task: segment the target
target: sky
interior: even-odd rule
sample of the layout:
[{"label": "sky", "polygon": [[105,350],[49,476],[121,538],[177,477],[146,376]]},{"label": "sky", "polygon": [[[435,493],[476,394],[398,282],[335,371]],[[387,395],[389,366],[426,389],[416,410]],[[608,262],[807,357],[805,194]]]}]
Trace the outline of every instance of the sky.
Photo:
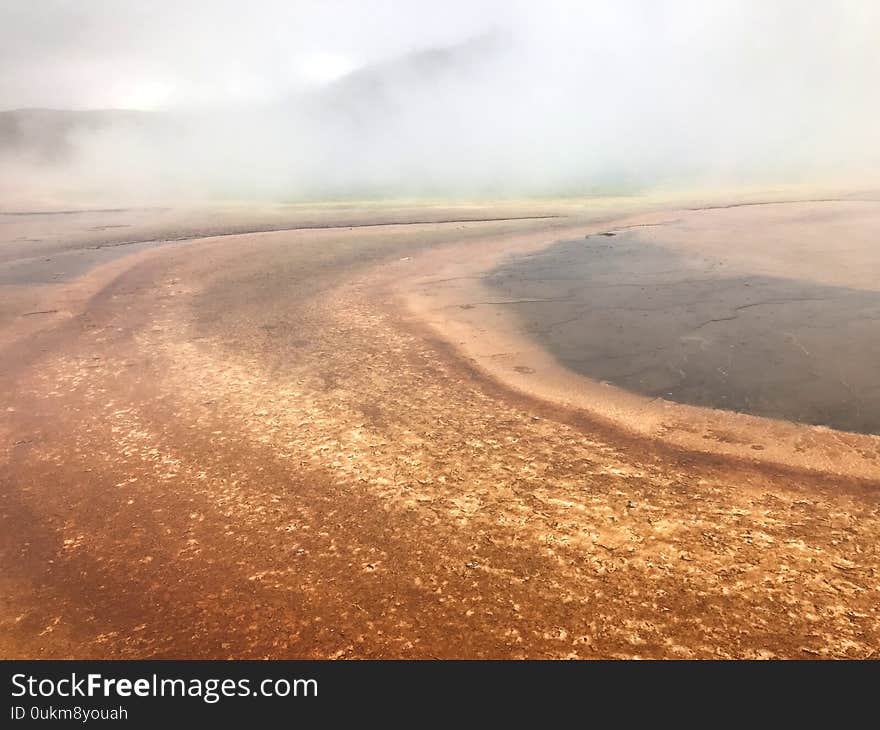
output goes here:
[{"label": "sky", "polygon": [[121,108],[147,108],[268,99],[332,79],[357,67],[398,56],[420,48],[450,45],[510,23],[519,11],[509,3],[493,1],[403,2],[348,0],[156,0],[0,0],[0,107]]},{"label": "sky", "polygon": [[[307,197],[373,194],[539,194],[713,183],[871,178],[880,168],[880,93],[880,3],[875,0],[449,0],[322,0],[155,0],[0,0],[0,108],[143,109],[178,115],[174,133],[77,137],[67,176],[91,174],[106,187],[159,188],[168,182],[209,193]],[[428,49],[449,49],[442,74],[426,71],[417,54]],[[380,69],[381,87],[345,74]]]},{"label": "sky", "polygon": [[603,63],[590,48],[608,56],[604,70],[611,84],[632,81],[630,73],[654,75],[700,71],[686,66],[718,63],[721,73],[741,71],[745,83],[754,67],[785,75],[792,65],[814,74],[824,62],[844,64],[838,71],[847,72],[846,62],[867,62],[865,72],[877,70],[880,11],[875,0],[611,0],[599,1],[447,0],[443,3],[423,0],[171,0],[0,0],[0,105],[4,108],[39,106],[69,108],[128,107],[142,108],[271,98],[301,87],[329,80],[356,67],[399,56],[416,49],[450,45],[492,31],[507,30],[551,58],[560,52],[577,64],[586,56]]}]

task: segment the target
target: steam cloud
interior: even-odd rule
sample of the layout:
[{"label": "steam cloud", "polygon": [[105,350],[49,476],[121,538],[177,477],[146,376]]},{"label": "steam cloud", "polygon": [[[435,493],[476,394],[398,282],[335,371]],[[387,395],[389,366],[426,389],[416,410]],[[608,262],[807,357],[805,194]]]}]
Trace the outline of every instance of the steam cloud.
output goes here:
[{"label": "steam cloud", "polygon": [[[480,2],[191,2],[163,3],[7,0],[0,8],[0,106],[12,111],[0,112],[0,194],[6,198],[146,199],[199,197],[302,199],[389,196],[500,196],[627,192],[669,186],[766,182],[876,181],[880,152],[880,94],[880,5],[872,0],[821,2],[740,0],[736,1]],[[83,111],[136,106],[152,107],[138,111]]]}]

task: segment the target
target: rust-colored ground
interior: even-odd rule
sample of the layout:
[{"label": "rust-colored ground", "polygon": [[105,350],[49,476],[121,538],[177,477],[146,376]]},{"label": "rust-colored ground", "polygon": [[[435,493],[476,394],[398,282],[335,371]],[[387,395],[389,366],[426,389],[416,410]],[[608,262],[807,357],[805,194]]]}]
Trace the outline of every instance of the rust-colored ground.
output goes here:
[{"label": "rust-colored ground", "polygon": [[[870,657],[880,646],[880,492],[875,481],[687,449],[623,430],[584,411],[533,398],[498,382],[402,305],[402,288],[428,256],[460,257],[500,242],[547,242],[659,204],[616,201],[527,211],[562,218],[376,226],[386,222],[512,217],[512,210],[377,211],[344,217],[345,228],[292,230],[198,238],[218,231],[202,222],[175,223],[173,236],[152,224],[142,237],[102,232],[104,244],[171,238],[186,240],[93,262],[75,277],[55,273],[5,282],[0,337],[0,436],[0,656],[41,658],[582,657]],[[72,251],[88,250],[88,233],[55,234]],[[307,219],[289,210],[264,227],[293,229]],[[39,237],[39,218],[13,237]]]}]

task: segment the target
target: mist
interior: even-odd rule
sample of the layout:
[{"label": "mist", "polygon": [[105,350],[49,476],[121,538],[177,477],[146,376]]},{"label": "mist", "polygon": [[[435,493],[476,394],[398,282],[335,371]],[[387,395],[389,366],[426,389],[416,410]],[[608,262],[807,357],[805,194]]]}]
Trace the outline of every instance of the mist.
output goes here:
[{"label": "mist", "polygon": [[308,200],[407,197],[490,197],[622,194],[701,185],[875,183],[880,159],[880,106],[876,86],[880,73],[880,6],[871,0],[828,3],[734,1],[526,2],[360,2],[179,2],[158,7],[132,1],[6,2],[0,5],[0,109],[0,184],[4,209],[22,200],[131,201],[222,199]]}]

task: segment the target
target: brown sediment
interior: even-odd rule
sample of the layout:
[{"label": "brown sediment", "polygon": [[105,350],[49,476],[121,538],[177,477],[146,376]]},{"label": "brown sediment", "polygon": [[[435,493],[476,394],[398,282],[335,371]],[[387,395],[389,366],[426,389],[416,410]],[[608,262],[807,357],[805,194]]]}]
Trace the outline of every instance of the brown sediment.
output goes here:
[{"label": "brown sediment", "polygon": [[[402,292],[424,297],[431,292],[411,286],[422,276],[460,275],[465,256],[486,267],[510,250],[533,250],[569,234],[602,230],[626,208],[594,202],[561,220],[454,224],[245,234],[172,245],[115,261],[106,279],[66,283],[77,306],[45,328],[39,316],[22,319],[36,331],[2,341],[0,372],[3,449],[0,477],[0,655],[6,657],[804,657],[868,657],[880,646],[877,532],[880,527],[880,494],[870,481],[681,447],[625,429],[586,410],[557,405],[486,377],[484,361],[462,358],[459,339],[442,337],[396,304]],[[510,361],[518,378],[543,378],[546,373],[527,360]],[[47,299],[19,312],[62,307]]]}]

